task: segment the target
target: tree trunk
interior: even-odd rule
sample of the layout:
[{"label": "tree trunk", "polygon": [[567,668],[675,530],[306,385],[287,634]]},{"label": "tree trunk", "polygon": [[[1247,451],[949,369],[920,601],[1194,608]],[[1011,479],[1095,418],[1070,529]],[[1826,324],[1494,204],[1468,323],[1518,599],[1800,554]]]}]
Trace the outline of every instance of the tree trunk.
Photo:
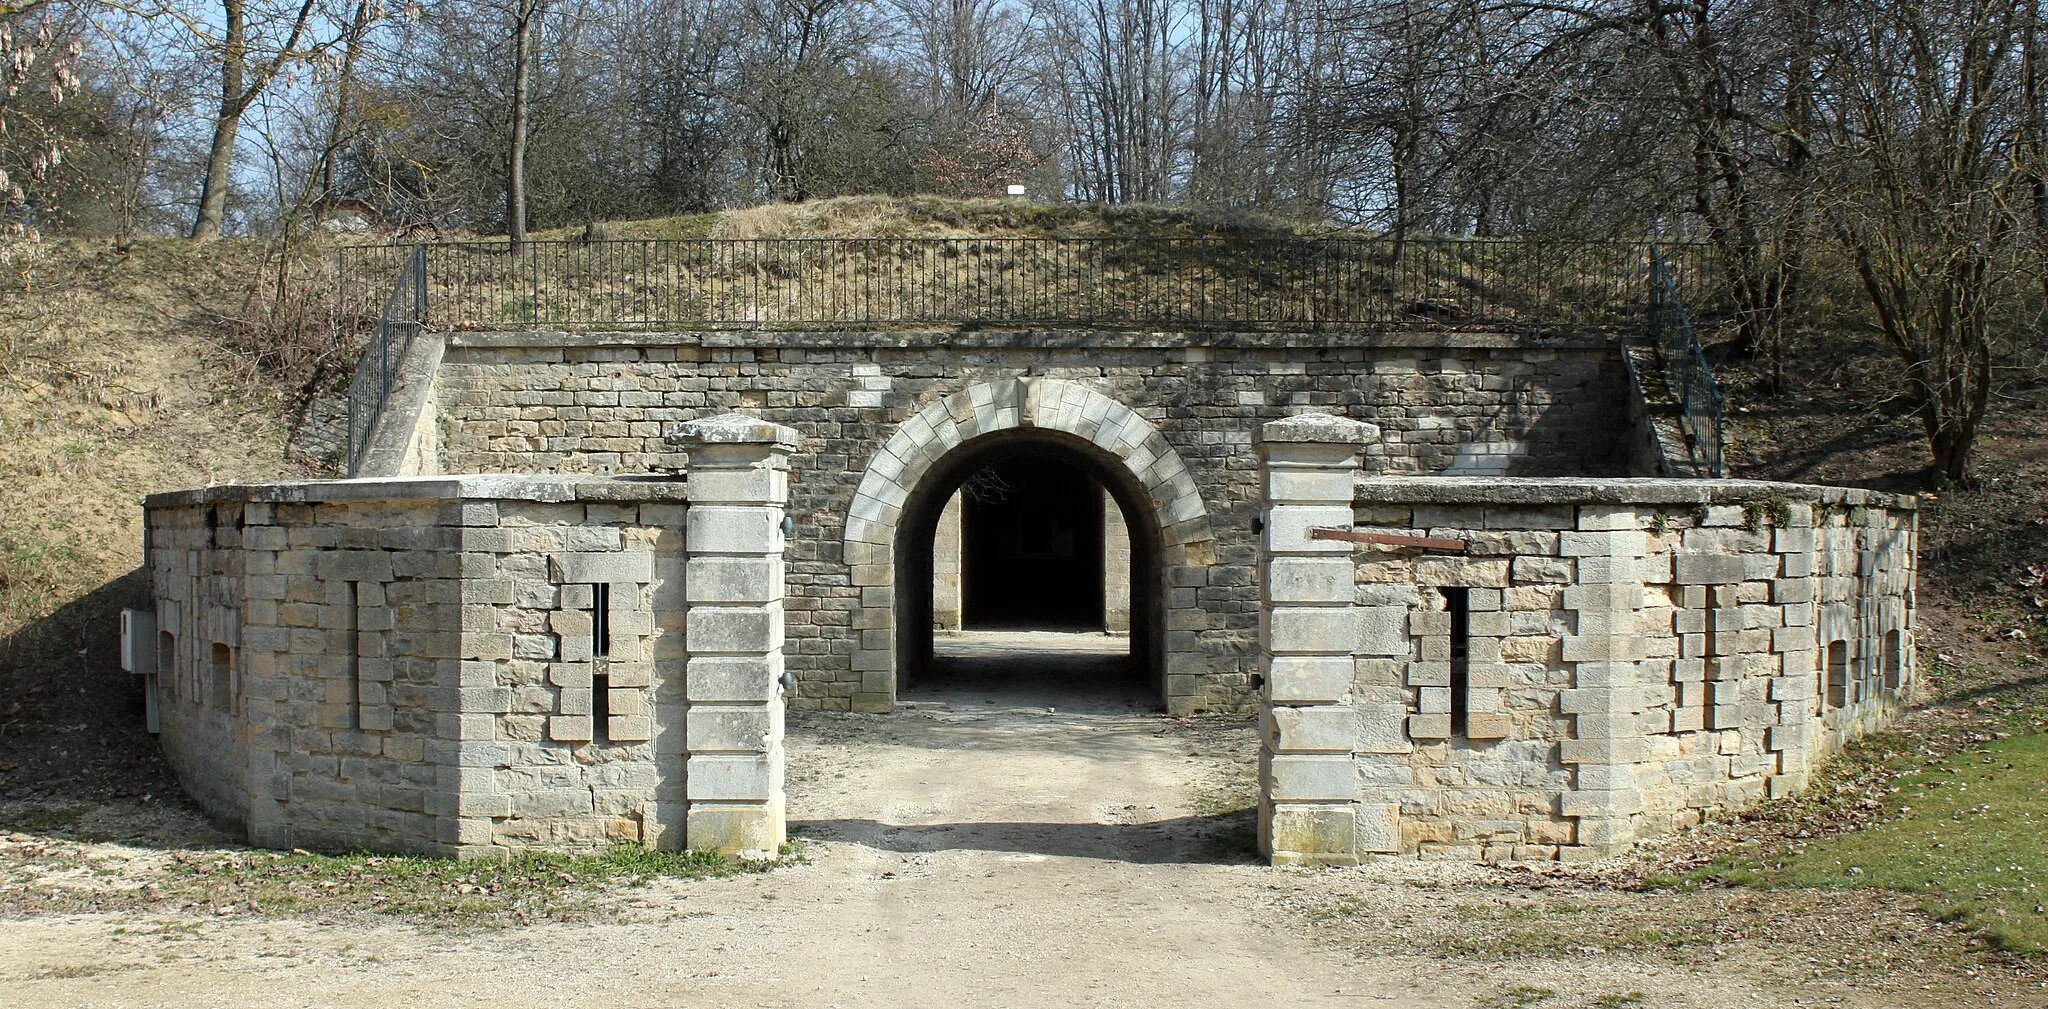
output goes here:
[{"label": "tree trunk", "polygon": [[192,241],[209,241],[218,237],[224,220],[225,202],[230,185],[233,156],[240,120],[249,100],[243,84],[246,55],[246,26],[243,0],[223,0],[224,27],[222,61],[221,102],[209,151],[198,213],[190,233]]},{"label": "tree trunk", "polygon": [[527,240],[527,195],[524,175],[528,134],[528,94],[530,82],[529,52],[533,27],[538,18],[540,4],[535,0],[521,0],[515,12],[514,39],[515,47],[511,112],[511,133],[508,152],[507,177],[507,233],[513,254],[521,252]]},{"label": "tree trunk", "polygon": [[345,137],[353,94],[353,74],[362,37],[369,24],[370,12],[369,0],[358,0],[344,40],[345,46],[335,87],[335,108],[329,124],[327,138],[319,164],[316,181],[309,186],[318,186],[318,195],[310,200],[323,205],[334,200],[334,163]]}]

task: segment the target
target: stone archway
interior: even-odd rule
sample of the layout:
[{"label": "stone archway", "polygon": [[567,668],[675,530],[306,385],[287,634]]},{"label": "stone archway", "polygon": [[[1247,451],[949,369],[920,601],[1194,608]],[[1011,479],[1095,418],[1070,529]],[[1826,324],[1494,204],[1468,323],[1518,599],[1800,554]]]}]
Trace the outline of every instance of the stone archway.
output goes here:
[{"label": "stone archway", "polygon": [[857,711],[883,712],[892,708],[898,683],[897,539],[905,511],[939,463],[974,441],[1002,433],[1044,432],[1092,449],[1094,456],[1115,469],[1133,504],[1146,509],[1162,549],[1159,567],[1208,562],[1213,540],[1205,505],[1188,466],[1154,425],[1111,397],[1074,383],[1044,378],[1019,377],[1013,380],[978,383],[930,404],[902,424],[869,462],[855,493],[845,530],[844,557],[860,597],[853,624],[859,636],[852,663],[862,680],[852,702]]}]

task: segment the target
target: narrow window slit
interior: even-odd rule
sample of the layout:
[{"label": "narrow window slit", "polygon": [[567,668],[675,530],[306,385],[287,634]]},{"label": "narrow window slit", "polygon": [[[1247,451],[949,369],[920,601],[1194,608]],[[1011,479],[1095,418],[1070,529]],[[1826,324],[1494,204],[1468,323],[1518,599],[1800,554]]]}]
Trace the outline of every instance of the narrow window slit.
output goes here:
[{"label": "narrow window slit", "polygon": [[168,673],[170,686],[170,699],[174,701],[179,700],[181,684],[177,668],[177,653],[174,635],[169,631],[159,631],[157,643],[157,673],[159,684]]},{"label": "narrow window slit", "polygon": [[359,625],[360,595],[360,582],[345,582],[347,599],[346,604],[345,633],[347,638],[347,685],[350,728],[360,730],[363,726],[361,697],[362,693],[362,682],[360,664],[361,653]]},{"label": "narrow window slit", "polygon": [[1466,732],[1468,704],[1469,666],[1469,589],[1461,587],[1446,587],[1441,589],[1450,620],[1449,636],[1450,640],[1450,724],[1452,735],[1462,735]]},{"label": "narrow window slit", "polygon": [[1849,701],[1849,662],[1847,642],[1838,640],[1829,644],[1827,650],[1827,672],[1824,684],[1826,703],[1828,708],[1843,708]]},{"label": "narrow window slit", "polygon": [[596,743],[608,743],[609,705],[609,688],[608,660],[610,653],[610,583],[593,583],[592,588],[592,636],[591,649],[593,660],[591,698],[592,741]]}]

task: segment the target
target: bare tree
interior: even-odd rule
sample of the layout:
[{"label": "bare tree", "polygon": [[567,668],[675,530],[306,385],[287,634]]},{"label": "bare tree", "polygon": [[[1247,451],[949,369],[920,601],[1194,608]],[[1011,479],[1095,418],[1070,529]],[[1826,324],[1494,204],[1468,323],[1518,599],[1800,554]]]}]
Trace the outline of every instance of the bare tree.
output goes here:
[{"label": "bare tree", "polygon": [[747,17],[754,29],[749,52],[744,61],[737,101],[748,109],[760,124],[765,155],[760,169],[769,199],[795,202],[814,195],[809,160],[821,138],[819,128],[836,96],[845,95],[847,80],[861,74],[860,61],[869,46],[868,27],[852,0],[748,0]]},{"label": "bare tree", "polygon": [[1924,426],[1935,476],[1951,482],[1967,479],[1977,432],[1989,407],[1994,347],[2002,311],[2031,264],[2023,259],[2022,197],[2028,195],[2023,34],[2033,12],[2025,0],[1968,0],[1939,6],[1862,0],[1842,6],[1832,27],[1836,55],[1819,108],[1831,136],[1832,197],[1823,208],[1832,231],[1851,256],[1880,333],[1904,365],[1905,395]]},{"label": "bare tree", "polygon": [[520,251],[527,239],[527,203],[526,172],[529,120],[530,65],[538,24],[545,11],[546,0],[512,0],[510,43],[513,52],[509,136],[506,158],[506,231],[514,253]]},{"label": "bare tree", "polygon": [[27,214],[31,188],[45,182],[64,158],[65,138],[54,122],[57,109],[80,84],[72,67],[81,51],[75,36],[60,30],[55,6],[46,2],[31,2],[0,11],[0,213],[0,263],[7,263],[37,242],[40,233],[35,219]]},{"label": "bare tree", "polygon": [[284,28],[267,57],[250,58],[252,14],[260,25],[277,12],[251,8],[249,0],[220,0],[221,34],[207,46],[215,58],[220,76],[220,99],[207,155],[198,212],[189,236],[197,242],[217,238],[224,221],[236,143],[245,113],[286,67],[326,48],[332,40],[303,45],[314,26],[318,0],[303,0],[295,10],[284,10]]},{"label": "bare tree", "polygon": [[1108,203],[1157,202],[1173,198],[1186,136],[1187,58],[1180,45],[1191,10],[1173,0],[1044,0],[1036,13],[1047,34],[1045,53],[1050,86],[1055,90],[1068,133],[1070,184],[1076,197]]}]

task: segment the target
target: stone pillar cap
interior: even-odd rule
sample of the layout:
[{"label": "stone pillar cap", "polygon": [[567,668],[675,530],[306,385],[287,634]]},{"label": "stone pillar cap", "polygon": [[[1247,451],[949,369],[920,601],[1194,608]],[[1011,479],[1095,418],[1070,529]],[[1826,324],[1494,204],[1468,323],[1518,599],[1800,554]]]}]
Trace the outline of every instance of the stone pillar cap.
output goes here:
[{"label": "stone pillar cap", "polygon": [[738,413],[727,413],[683,422],[671,429],[665,440],[673,446],[686,448],[693,445],[742,444],[768,444],[786,451],[793,451],[798,443],[799,433],[792,428]]},{"label": "stone pillar cap", "polygon": [[1376,443],[1380,436],[1380,429],[1375,425],[1325,413],[1306,413],[1268,422],[1260,427],[1257,436],[1258,443],[1322,443],[1360,445]]}]

